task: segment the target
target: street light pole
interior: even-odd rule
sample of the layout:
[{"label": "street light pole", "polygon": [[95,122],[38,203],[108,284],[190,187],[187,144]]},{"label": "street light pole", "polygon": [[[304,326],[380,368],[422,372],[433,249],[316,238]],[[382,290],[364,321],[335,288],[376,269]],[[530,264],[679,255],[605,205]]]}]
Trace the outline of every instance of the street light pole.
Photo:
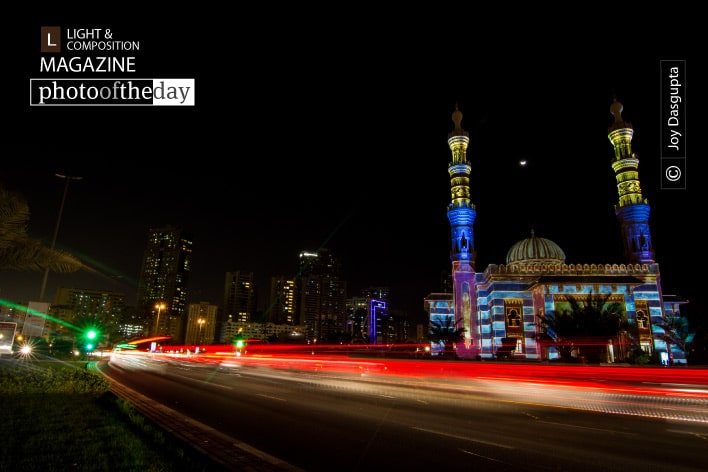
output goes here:
[{"label": "street light pole", "polygon": [[[50,248],[54,251],[59,229],[64,207],[70,181],[83,179],[83,177],[75,176],[70,176],[59,174],[55,174],[55,176],[60,178],[65,179],[65,185],[57,219]],[[40,291],[39,300],[40,302],[44,301],[44,297],[50,268],[46,267],[44,272],[43,279]]]},{"label": "street light pole", "polygon": [[198,319],[199,329],[199,333],[198,342],[199,344],[203,344],[202,335],[202,328],[205,322],[206,321],[202,318],[200,318]]},{"label": "street light pole", "polygon": [[155,326],[154,336],[158,336],[159,334],[159,324],[160,314],[162,310],[166,307],[164,303],[159,303],[154,306],[158,310],[157,313],[156,321]]}]

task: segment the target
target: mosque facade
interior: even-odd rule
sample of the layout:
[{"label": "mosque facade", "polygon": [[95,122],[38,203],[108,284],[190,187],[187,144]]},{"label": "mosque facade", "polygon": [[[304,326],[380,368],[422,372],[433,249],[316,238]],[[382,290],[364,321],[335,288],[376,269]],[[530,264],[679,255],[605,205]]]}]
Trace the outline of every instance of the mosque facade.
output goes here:
[{"label": "mosque facade", "polygon": [[[624,247],[624,262],[615,264],[568,264],[563,250],[555,243],[531,232],[530,236],[510,247],[504,264],[490,264],[482,273],[475,270],[476,255],[474,240],[475,205],[471,202],[469,181],[471,166],[467,158],[469,135],[461,126],[462,114],[457,108],[452,115],[454,129],[447,138],[452,157],[448,170],[450,178],[451,198],[447,211],[451,232],[452,294],[431,294],[426,303],[432,322],[437,318],[452,317],[455,327],[464,329],[464,342],[456,344],[456,355],[461,358],[484,359],[502,358],[501,353],[511,350],[514,358],[543,360],[558,358],[558,350],[549,342],[539,316],[569,310],[573,301],[583,304],[595,299],[622,306],[632,333],[622,332],[613,338],[587,340],[595,345],[602,344],[603,362],[624,362],[629,358],[631,349],[638,348],[664,362],[668,359],[677,364],[686,363],[685,353],[671,343],[666,344],[662,325],[666,313],[680,317],[680,307],[685,301],[662,293],[659,265],[655,260],[649,223],[650,206],[642,195],[638,170],[639,161],[631,146],[633,127],[622,119],[622,105],[616,101],[609,107],[615,121],[608,130],[608,137],[614,149],[612,164],[616,179],[619,198],[615,208]],[[584,348],[581,344],[575,353],[582,355]]]}]

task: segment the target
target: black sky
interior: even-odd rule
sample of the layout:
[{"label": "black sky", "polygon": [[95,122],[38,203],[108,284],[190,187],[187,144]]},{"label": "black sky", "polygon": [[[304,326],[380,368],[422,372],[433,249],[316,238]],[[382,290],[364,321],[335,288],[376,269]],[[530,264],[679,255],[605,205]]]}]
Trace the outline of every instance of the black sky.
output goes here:
[{"label": "black sky", "polygon": [[[253,271],[262,285],[272,275],[294,275],[299,251],[327,246],[342,262],[353,295],[367,285],[391,285],[394,301],[408,311],[422,312],[424,295],[440,290],[440,273],[450,268],[447,167],[451,157],[447,142],[456,103],[464,114],[462,125],[470,133],[471,193],[478,212],[474,228],[478,270],[505,262],[507,250],[534,232],[557,243],[566,253],[568,263],[622,263],[622,241],[613,206],[617,197],[607,130],[612,120],[609,109],[613,94],[625,105],[625,117],[635,128],[634,149],[639,155],[642,189],[652,208],[650,225],[666,291],[691,299],[698,293],[689,268],[699,242],[691,221],[699,170],[689,165],[688,191],[660,190],[660,59],[686,59],[689,84],[703,81],[684,40],[660,41],[650,32],[620,43],[611,31],[567,31],[542,37],[525,30],[494,28],[495,35],[479,32],[476,23],[456,27],[455,35],[436,34],[421,25],[299,24],[266,29],[261,18],[257,34],[245,28],[252,19],[240,16],[199,21],[139,22],[85,12],[80,18],[65,14],[35,18],[20,35],[27,45],[16,68],[15,99],[8,136],[12,150],[1,170],[0,183],[26,196],[32,212],[29,235],[50,243],[65,183],[55,173],[84,177],[69,186],[56,247],[73,252],[105,275],[50,274],[48,292],[59,286],[123,290],[133,304],[147,229],[172,223],[194,232],[193,269],[190,282],[190,302],[208,301],[221,305],[225,271]],[[44,108],[27,106],[27,80],[38,75],[40,25],[111,28],[120,37],[141,41],[136,77],[196,78],[196,107]],[[29,301],[39,296],[42,274],[0,273],[0,298]],[[687,94],[688,130],[694,129],[692,100],[700,100],[698,85]]]}]

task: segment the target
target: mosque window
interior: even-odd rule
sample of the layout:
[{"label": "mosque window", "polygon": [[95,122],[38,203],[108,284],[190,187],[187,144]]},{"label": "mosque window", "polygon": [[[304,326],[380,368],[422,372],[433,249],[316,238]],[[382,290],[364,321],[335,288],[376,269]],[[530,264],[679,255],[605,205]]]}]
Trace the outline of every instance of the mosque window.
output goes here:
[{"label": "mosque window", "polygon": [[516,309],[511,309],[508,313],[507,318],[507,322],[508,326],[513,327],[517,327],[521,326],[521,317]]},{"label": "mosque window", "polygon": [[649,321],[647,316],[645,312],[643,311],[638,311],[636,317],[638,329],[648,329],[649,327]]}]

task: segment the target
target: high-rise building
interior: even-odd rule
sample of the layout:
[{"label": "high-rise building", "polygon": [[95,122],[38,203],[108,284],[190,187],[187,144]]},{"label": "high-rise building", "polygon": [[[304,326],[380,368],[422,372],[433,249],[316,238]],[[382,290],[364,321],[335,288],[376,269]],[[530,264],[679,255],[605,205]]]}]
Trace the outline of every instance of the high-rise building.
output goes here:
[{"label": "high-rise building", "polygon": [[172,337],[173,342],[181,344],[184,342],[184,331],[187,313],[186,306],[189,276],[191,265],[193,242],[191,234],[178,227],[168,226],[149,230],[139,280],[137,306],[140,313],[145,319],[145,335],[167,335]]},{"label": "high-rise building", "polygon": [[[663,361],[669,359],[675,363],[685,363],[685,354],[677,344],[667,344],[664,330],[666,317],[680,317],[679,307],[687,301],[662,293],[659,266],[655,261],[649,225],[649,204],[642,195],[638,172],[639,160],[631,145],[633,130],[631,124],[622,120],[622,104],[614,102],[609,109],[615,120],[607,132],[615,154],[611,164],[616,177],[619,200],[615,212],[620,225],[626,263],[605,264],[591,263],[566,263],[566,254],[556,243],[536,235],[532,229],[529,238],[520,240],[508,250],[505,264],[491,264],[482,272],[477,272],[474,265],[476,257],[473,228],[476,210],[470,199],[469,176],[472,168],[466,157],[469,135],[461,126],[462,114],[457,108],[453,114],[454,130],[447,139],[453,158],[448,168],[451,188],[451,200],[447,212],[452,235],[451,256],[453,281],[452,294],[431,294],[425,302],[429,316],[442,322],[454,317],[452,327],[464,329],[464,341],[457,346],[457,356],[472,358],[491,358],[512,346],[514,357],[530,359],[552,359],[558,357],[557,345],[541,342],[547,334],[538,319],[546,314],[567,312],[574,305],[592,303],[612,303],[622,307],[631,331],[620,331],[617,336],[589,339],[590,351],[601,352],[601,362],[627,361],[634,347]],[[584,347],[575,350],[582,355]]]},{"label": "high-rise building", "polygon": [[235,324],[248,323],[252,321],[257,308],[257,289],[253,272],[232,271],[225,274],[223,310],[220,311],[217,319],[216,334],[216,342],[229,342],[233,336],[232,329]]},{"label": "high-rise building", "polygon": [[298,296],[299,323],[305,326],[305,337],[310,342],[329,342],[337,340],[346,335],[346,309],[345,305],[346,289],[346,283],[341,277],[341,269],[340,262],[327,249],[323,248],[316,252],[308,251],[302,251],[299,256],[299,269],[296,281]]},{"label": "high-rise building", "polygon": [[277,325],[280,324],[293,325],[298,324],[296,308],[296,286],[295,277],[275,276],[271,278],[269,304],[266,310],[266,320]]},{"label": "high-rise building", "polygon": [[223,314],[223,319],[230,319],[235,322],[247,322],[252,321],[257,308],[257,294],[254,273],[250,272],[235,271],[226,273],[225,280]]}]

